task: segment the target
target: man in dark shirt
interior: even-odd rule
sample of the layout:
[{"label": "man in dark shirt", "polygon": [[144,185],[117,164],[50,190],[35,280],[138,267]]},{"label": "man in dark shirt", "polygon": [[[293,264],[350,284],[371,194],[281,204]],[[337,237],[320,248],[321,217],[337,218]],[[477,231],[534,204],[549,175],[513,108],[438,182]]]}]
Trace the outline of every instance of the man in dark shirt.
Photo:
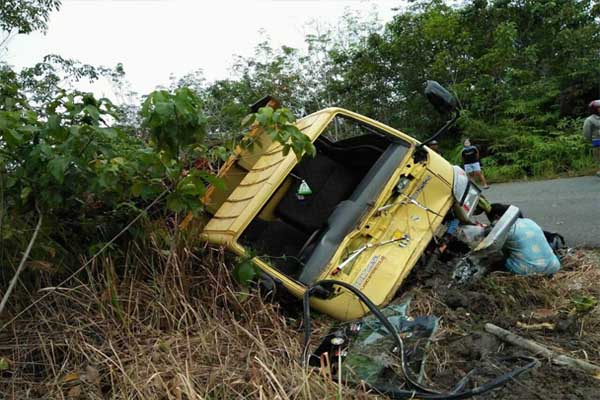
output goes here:
[{"label": "man in dark shirt", "polygon": [[465,171],[472,180],[475,175],[479,178],[482,184],[484,189],[488,189],[489,187],[481,170],[480,161],[479,151],[476,146],[472,146],[469,139],[464,140],[464,146],[463,150],[461,154]]}]

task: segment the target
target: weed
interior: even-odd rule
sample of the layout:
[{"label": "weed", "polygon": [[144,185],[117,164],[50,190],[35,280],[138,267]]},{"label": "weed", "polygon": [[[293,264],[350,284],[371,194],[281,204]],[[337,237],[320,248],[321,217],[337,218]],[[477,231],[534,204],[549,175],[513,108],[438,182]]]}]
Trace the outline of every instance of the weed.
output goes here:
[{"label": "weed", "polygon": [[[300,365],[301,353],[298,322],[281,315],[277,305],[263,302],[257,291],[245,289],[245,296],[240,296],[221,249],[203,247],[188,238],[176,239],[159,230],[145,243],[133,242],[123,259],[104,258],[96,260],[88,271],[87,282],[58,290],[0,334],[0,358],[8,366],[0,376],[0,398],[62,398],[66,397],[128,399],[211,399],[248,398],[280,399],[367,398],[365,394],[356,394],[352,388],[341,386],[315,371],[305,371]],[[90,380],[86,371],[90,367],[97,371],[98,379]]]}]

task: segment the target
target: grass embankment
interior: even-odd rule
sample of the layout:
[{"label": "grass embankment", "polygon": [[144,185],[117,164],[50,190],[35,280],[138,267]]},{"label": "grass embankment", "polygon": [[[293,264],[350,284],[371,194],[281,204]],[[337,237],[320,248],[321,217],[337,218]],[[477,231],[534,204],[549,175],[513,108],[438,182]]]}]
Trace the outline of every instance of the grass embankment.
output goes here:
[{"label": "grass embankment", "polygon": [[[222,252],[216,249],[180,246],[167,251],[155,244],[152,250],[132,246],[120,265],[109,258],[98,259],[84,279],[54,292],[0,333],[0,356],[5,362],[0,379],[0,397],[10,399],[38,398],[119,399],[222,399],[245,398],[270,399],[363,399],[376,397],[360,388],[339,386],[329,378],[327,371],[304,370],[299,363],[301,351],[301,328],[299,315],[284,314],[278,305],[263,301],[256,292],[244,293],[231,278]],[[427,368],[429,384],[447,388],[474,365],[489,356],[504,353],[506,347],[497,341],[479,352],[480,343],[473,339],[484,322],[493,322],[577,357],[600,363],[600,314],[597,308],[576,311],[579,300],[600,296],[600,263],[594,252],[577,252],[568,257],[564,270],[552,278],[526,278],[497,273],[467,290],[443,290],[429,278],[413,279],[406,290],[415,296],[411,310],[412,315],[433,313],[442,317],[442,325],[434,340]],[[566,384],[574,394],[580,393],[572,387],[582,377],[543,361],[543,367],[536,372],[525,375],[501,391],[503,398],[536,392],[536,385],[543,384],[546,400]],[[562,328],[554,330],[530,331],[515,326],[517,322],[531,323],[536,312]],[[593,388],[585,378],[582,384]],[[330,323],[325,317],[319,322]]]},{"label": "grass embankment", "polygon": [[500,183],[520,181],[535,181],[552,179],[563,178],[587,176],[593,175],[598,171],[598,167],[592,163],[581,168],[558,171],[551,169],[536,175],[528,175],[519,172],[515,173],[494,167],[483,167],[483,169],[486,179],[489,183]]},{"label": "grass embankment", "polygon": [[[581,133],[573,129],[559,132],[549,136],[540,136],[523,132],[515,133],[508,138],[496,141],[486,142],[487,153],[483,155],[481,161],[482,169],[488,181],[494,183],[522,180],[535,180],[574,176],[593,175],[599,167],[592,157],[590,144],[582,139]],[[461,154],[463,148],[460,144],[444,153],[445,157],[451,162],[458,165],[462,165]]]}]

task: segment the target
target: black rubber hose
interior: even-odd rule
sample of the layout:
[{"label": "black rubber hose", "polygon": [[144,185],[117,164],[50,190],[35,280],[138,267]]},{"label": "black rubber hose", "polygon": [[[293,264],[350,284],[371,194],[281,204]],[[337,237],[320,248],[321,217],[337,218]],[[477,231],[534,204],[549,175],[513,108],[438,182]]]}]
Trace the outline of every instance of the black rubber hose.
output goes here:
[{"label": "black rubber hose", "polygon": [[[492,380],[481,386],[464,391],[457,392],[456,389],[447,393],[442,393],[425,387],[419,383],[415,384],[416,380],[412,378],[406,365],[404,354],[404,344],[398,333],[385,315],[357,288],[345,282],[334,280],[322,280],[308,287],[303,297],[304,323],[304,344],[303,359],[304,365],[308,365],[309,349],[309,343],[311,332],[310,303],[310,298],[316,288],[331,285],[341,286],[355,294],[380,321],[395,340],[401,355],[401,369],[405,379],[418,389],[412,390],[405,390],[385,385],[374,385],[367,383],[371,388],[394,399],[420,398],[425,399],[443,399],[454,400],[463,399],[482,394],[501,386],[528,370],[538,365],[538,361],[531,357],[514,357],[510,359],[530,361],[526,365],[512,370]],[[457,388],[461,386],[462,381]]]},{"label": "black rubber hose", "polygon": [[412,375],[406,365],[404,344],[398,333],[390,322],[381,312],[377,306],[372,303],[368,297],[355,287],[345,282],[334,280],[324,280],[312,285],[305,293],[303,299],[304,319],[305,327],[304,360],[308,362],[307,355],[307,341],[310,336],[310,318],[306,318],[307,315],[310,316],[310,309],[309,298],[313,289],[323,285],[335,284],[344,287],[354,293],[382,323],[388,332],[394,339],[398,348],[401,360],[400,365],[405,379],[415,387],[426,393],[440,393],[436,391],[428,388],[418,382]]}]

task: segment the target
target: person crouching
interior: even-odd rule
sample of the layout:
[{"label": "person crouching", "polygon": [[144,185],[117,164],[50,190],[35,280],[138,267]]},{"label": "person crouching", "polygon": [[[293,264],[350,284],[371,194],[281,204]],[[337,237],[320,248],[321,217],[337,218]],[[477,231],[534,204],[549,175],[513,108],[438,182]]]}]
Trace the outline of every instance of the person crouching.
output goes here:
[{"label": "person crouching", "polygon": [[[543,231],[537,223],[530,219],[526,218],[518,218],[510,229],[507,239],[502,249],[505,257],[505,266],[510,272],[520,275],[526,275],[537,274],[550,275],[556,273],[560,268],[560,262],[558,258],[547,241]],[[496,203],[491,205],[491,209],[487,214],[488,219],[492,223],[496,222],[505,213],[509,206]]]}]

